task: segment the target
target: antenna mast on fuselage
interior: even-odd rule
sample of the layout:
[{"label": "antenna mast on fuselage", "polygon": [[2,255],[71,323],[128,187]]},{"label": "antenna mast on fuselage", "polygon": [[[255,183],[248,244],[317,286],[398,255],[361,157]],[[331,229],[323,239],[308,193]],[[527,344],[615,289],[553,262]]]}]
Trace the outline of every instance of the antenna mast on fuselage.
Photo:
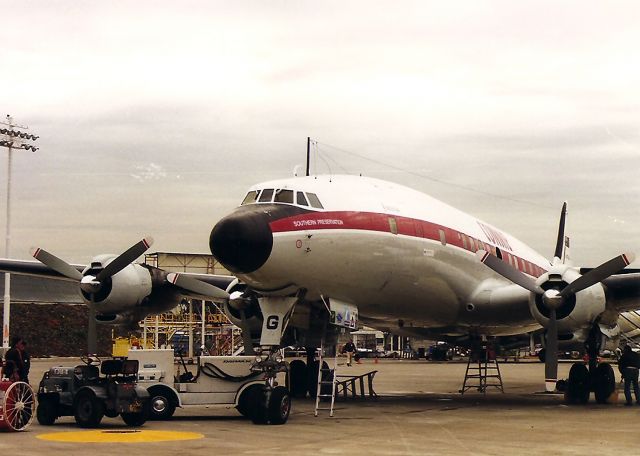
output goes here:
[{"label": "antenna mast on fuselage", "polygon": [[309,136],[307,139],[307,146],[306,165],[306,174],[304,175],[309,176],[310,174],[310,144],[311,140]]}]

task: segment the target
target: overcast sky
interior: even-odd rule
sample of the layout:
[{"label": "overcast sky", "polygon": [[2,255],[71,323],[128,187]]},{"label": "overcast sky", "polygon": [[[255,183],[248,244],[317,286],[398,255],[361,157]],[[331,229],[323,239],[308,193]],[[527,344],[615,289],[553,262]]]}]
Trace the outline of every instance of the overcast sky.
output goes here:
[{"label": "overcast sky", "polygon": [[[148,233],[157,240],[151,251],[208,253],[208,236],[214,223],[239,203],[247,188],[256,182],[290,176],[296,166],[304,166],[307,135],[318,141],[312,171],[357,173],[404,183],[490,222],[526,242],[546,256],[552,255],[561,203],[568,200],[572,255],[577,264],[593,266],[625,250],[640,252],[640,47],[640,6],[639,2],[530,1],[407,2],[341,1],[205,1],[199,2],[42,0],[5,3],[0,38],[0,119],[9,114],[40,136],[38,153],[19,151],[13,155],[11,258],[29,258],[29,247],[38,245],[72,262],[86,262],[97,253],[120,253]],[[0,149],[1,219],[5,220],[6,149]]]}]

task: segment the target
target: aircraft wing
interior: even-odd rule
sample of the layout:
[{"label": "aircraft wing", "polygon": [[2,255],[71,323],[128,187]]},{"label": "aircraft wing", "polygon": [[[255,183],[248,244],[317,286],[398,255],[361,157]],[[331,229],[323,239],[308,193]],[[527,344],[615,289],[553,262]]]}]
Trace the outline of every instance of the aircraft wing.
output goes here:
[{"label": "aircraft wing", "polygon": [[604,286],[608,301],[612,302],[616,309],[621,312],[639,310],[640,308],[640,270],[626,270],[622,273],[610,276],[602,281]]},{"label": "aircraft wing", "polygon": [[[12,274],[16,274],[41,277],[48,277],[60,280],[75,281],[65,276],[64,276],[38,261],[19,260],[11,259],[0,259],[0,272],[7,272]],[[70,265],[74,268],[81,272],[87,267],[84,265]]]},{"label": "aircraft wing", "polygon": [[[0,259],[0,272],[7,272],[13,274],[28,276],[54,279],[58,280],[75,281],[57,272],[46,265],[38,261],[7,259]],[[237,283],[237,278],[229,275],[220,275],[180,272],[179,276],[195,279],[209,285],[225,290]],[[207,296],[200,293],[195,293],[187,288],[179,286],[181,284],[166,283],[170,286],[186,296],[201,298]],[[74,268],[81,272],[87,267],[84,265],[70,265]],[[164,272],[169,272],[156,268],[152,268]]]}]

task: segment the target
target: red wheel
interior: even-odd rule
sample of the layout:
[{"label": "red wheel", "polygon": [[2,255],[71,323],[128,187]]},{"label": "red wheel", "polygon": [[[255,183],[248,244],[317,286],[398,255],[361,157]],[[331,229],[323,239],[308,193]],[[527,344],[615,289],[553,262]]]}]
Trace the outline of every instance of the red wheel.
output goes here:
[{"label": "red wheel", "polygon": [[34,394],[32,389],[26,382],[14,382],[4,391],[0,391],[0,426],[15,431],[23,431],[30,425],[34,418],[35,407]]}]

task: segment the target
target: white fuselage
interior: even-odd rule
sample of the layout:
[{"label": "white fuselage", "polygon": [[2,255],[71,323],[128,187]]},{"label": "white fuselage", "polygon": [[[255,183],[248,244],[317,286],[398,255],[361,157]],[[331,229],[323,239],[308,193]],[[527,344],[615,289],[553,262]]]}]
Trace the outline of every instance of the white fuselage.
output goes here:
[{"label": "white fuselage", "polygon": [[[299,207],[304,210],[269,222],[274,242],[269,258],[256,270],[238,276],[260,292],[286,293],[303,288],[310,297],[324,296],[357,305],[362,320],[381,328],[411,327],[438,330],[448,334],[468,334],[471,330],[484,334],[515,334],[538,328],[528,308],[529,293],[499,276],[478,261],[474,252],[481,249],[491,251],[527,275],[538,277],[548,269],[549,262],[522,242],[492,226],[420,192],[381,180],[354,176],[313,176],[267,182],[252,187],[250,191],[273,189],[316,194],[323,208],[315,208],[277,201],[250,202],[243,204],[259,210],[262,204],[281,204]],[[503,306],[501,294],[507,298]]]}]

